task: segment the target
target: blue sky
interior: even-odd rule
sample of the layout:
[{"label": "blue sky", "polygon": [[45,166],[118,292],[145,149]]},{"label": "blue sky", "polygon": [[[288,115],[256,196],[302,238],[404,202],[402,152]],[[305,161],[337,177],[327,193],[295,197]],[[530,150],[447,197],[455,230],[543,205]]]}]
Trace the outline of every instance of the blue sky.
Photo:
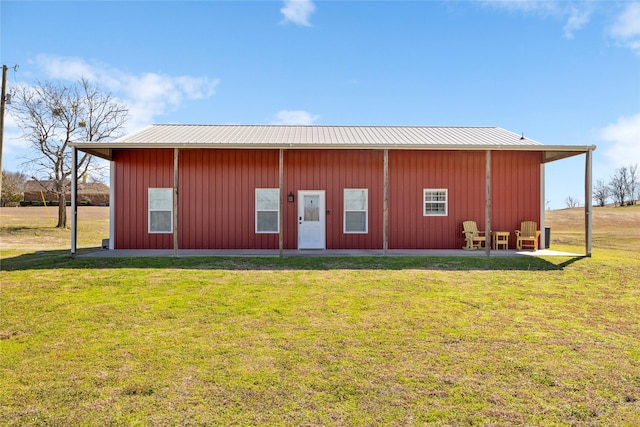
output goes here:
[{"label": "blue sky", "polygon": [[[406,1],[236,1],[43,2],[1,1],[1,61],[8,66],[20,65],[17,71],[9,70],[8,87],[40,81],[71,82],[83,77],[93,80],[127,104],[130,110],[127,133],[153,123],[372,125],[422,125],[499,126],[549,145],[598,145],[594,155],[594,178],[607,181],[616,167],[640,163],[640,2],[617,1]],[[584,156],[548,164],[546,189],[549,208],[562,208],[567,195],[583,200]],[[19,171],[27,149],[12,118],[7,115],[2,168]]]}]

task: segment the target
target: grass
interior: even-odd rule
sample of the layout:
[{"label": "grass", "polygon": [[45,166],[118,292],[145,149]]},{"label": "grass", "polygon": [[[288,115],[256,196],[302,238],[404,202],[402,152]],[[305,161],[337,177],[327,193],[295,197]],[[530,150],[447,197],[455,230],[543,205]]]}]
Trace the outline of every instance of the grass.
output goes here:
[{"label": "grass", "polygon": [[[640,242],[633,219],[639,209],[595,212],[594,235],[619,233],[622,237],[604,248],[594,244],[594,258],[301,258],[220,258],[70,259],[66,250],[36,254],[22,250],[2,250],[0,334],[0,415],[6,425],[529,425],[640,425],[640,267],[635,250]],[[582,245],[574,228],[579,211],[550,212],[554,248],[575,249]],[[628,222],[599,218],[603,213],[632,218]]]},{"label": "grass", "polygon": [[[10,208],[2,207],[0,211],[0,239],[2,251],[13,250],[45,250],[70,248],[71,209],[67,207],[67,220],[69,229],[59,229],[55,227],[57,221],[58,207],[30,207]],[[78,210],[78,247],[100,247],[102,240],[109,237],[109,228],[108,207],[80,206]]]}]

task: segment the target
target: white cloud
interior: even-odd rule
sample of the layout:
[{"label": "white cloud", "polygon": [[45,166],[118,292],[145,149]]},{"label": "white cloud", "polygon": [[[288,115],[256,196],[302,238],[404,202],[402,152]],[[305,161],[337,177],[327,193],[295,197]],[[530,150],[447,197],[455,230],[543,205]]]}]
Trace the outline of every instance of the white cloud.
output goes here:
[{"label": "white cloud", "polygon": [[612,162],[617,167],[632,164],[640,164],[640,113],[629,117],[620,117],[617,122],[609,125],[599,130],[598,134],[599,138],[610,143],[605,149],[605,154]]},{"label": "white cloud", "polygon": [[[558,19],[566,20],[563,29],[564,36],[569,39],[574,38],[575,33],[588,25],[594,12],[609,13],[614,10],[614,6],[608,7],[614,2],[573,1],[551,0],[547,1],[533,0],[480,0],[481,4],[498,9],[525,14],[534,14],[544,18],[552,17]],[[616,43],[629,49],[640,55],[640,0],[629,2],[619,2],[624,5],[615,18],[613,24],[608,27],[608,33]],[[602,5],[607,2],[607,9]]]},{"label": "white cloud", "polygon": [[635,2],[627,5],[617,18],[609,30],[611,36],[623,45],[640,54],[640,2]]},{"label": "white cloud", "polygon": [[[6,154],[18,153],[23,151],[31,145],[22,137],[22,133],[13,115],[6,112],[4,124],[5,126],[3,142],[3,152]],[[7,108],[11,108],[8,105]]]},{"label": "white cloud", "polygon": [[612,27],[611,30],[612,35],[622,38],[628,38],[640,35],[640,3],[630,3],[622,13],[617,17],[616,21]]},{"label": "white cloud", "polygon": [[284,22],[291,22],[297,25],[304,26],[311,26],[309,19],[310,15],[315,11],[315,6],[312,0],[284,0],[284,7],[280,11],[284,16]]},{"label": "white cloud", "polygon": [[533,12],[546,15],[558,13],[558,8],[559,6],[557,1],[547,1],[525,0],[515,0],[511,1],[495,0],[486,0],[482,2],[483,4],[497,8],[510,10],[511,11],[519,11],[527,13]]},{"label": "white cloud", "polygon": [[73,58],[66,58],[47,55],[38,55],[35,60],[35,63],[40,67],[45,69],[49,78],[76,81],[82,78],[85,78],[92,81],[96,81],[97,77],[93,70],[94,67],[81,60]]},{"label": "white cloud", "polygon": [[563,30],[564,36],[569,39],[573,38],[575,32],[583,28],[589,23],[594,7],[592,2],[576,1],[567,1],[551,0],[547,1],[527,0],[520,0],[502,1],[488,0],[482,2],[484,5],[513,12],[519,12],[527,14],[535,14],[545,18],[550,17],[566,20]]},{"label": "white cloud", "polygon": [[81,59],[41,55],[36,58],[36,63],[45,71],[47,78],[72,81],[76,81],[81,78],[85,78],[92,82],[97,83],[111,92],[125,103],[129,109],[129,113],[125,131],[130,132],[155,122],[157,117],[179,108],[184,105],[185,100],[193,100],[209,98],[214,95],[220,80],[203,77],[179,76],[172,76],[155,73],[134,74],[101,64],[91,64]]},{"label": "white cloud", "polygon": [[564,27],[564,34],[566,38],[571,39],[575,36],[572,34],[576,31],[581,29],[588,24],[591,14],[591,10],[587,9],[583,9],[572,7],[570,13],[568,20]]},{"label": "white cloud", "polygon": [[319,116],[311,114],[305,111],[299,110],[295,111],[289,110],[280,110],[275,116],[276,120],[272,121],[272,124],[291,125],[310,125],[314,123],[319,117]]}]

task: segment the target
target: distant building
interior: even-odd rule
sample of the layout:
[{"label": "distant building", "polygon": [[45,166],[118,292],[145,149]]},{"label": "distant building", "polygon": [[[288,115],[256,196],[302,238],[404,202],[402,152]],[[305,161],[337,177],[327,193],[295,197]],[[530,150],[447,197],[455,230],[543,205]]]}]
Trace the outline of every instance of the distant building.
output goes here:
[{"label": "distant building", "polygon": [[[78,205],[109,206],[109,188],[106,184],[94,182],[89,184],[86,180],[82,180],[78,185]],[[56,194],[53,180],[30,180],[25,183],[23,202],[41,202],[46,201],[47,205],[53,202],[58,203],[58,195]],[[69,191],[66,195],[66,202],[70,204],[71,196]]]}]

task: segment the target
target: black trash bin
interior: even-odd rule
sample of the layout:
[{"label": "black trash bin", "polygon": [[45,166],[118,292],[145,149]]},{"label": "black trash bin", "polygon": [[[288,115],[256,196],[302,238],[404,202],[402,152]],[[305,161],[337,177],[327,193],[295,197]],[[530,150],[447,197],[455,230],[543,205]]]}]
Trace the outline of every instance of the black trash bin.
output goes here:
[{"label": "black trash bin", "polygon": [[549,249],[550,247],[550,242],[551,228],[549,227],[545,227],[545,249]]}]

